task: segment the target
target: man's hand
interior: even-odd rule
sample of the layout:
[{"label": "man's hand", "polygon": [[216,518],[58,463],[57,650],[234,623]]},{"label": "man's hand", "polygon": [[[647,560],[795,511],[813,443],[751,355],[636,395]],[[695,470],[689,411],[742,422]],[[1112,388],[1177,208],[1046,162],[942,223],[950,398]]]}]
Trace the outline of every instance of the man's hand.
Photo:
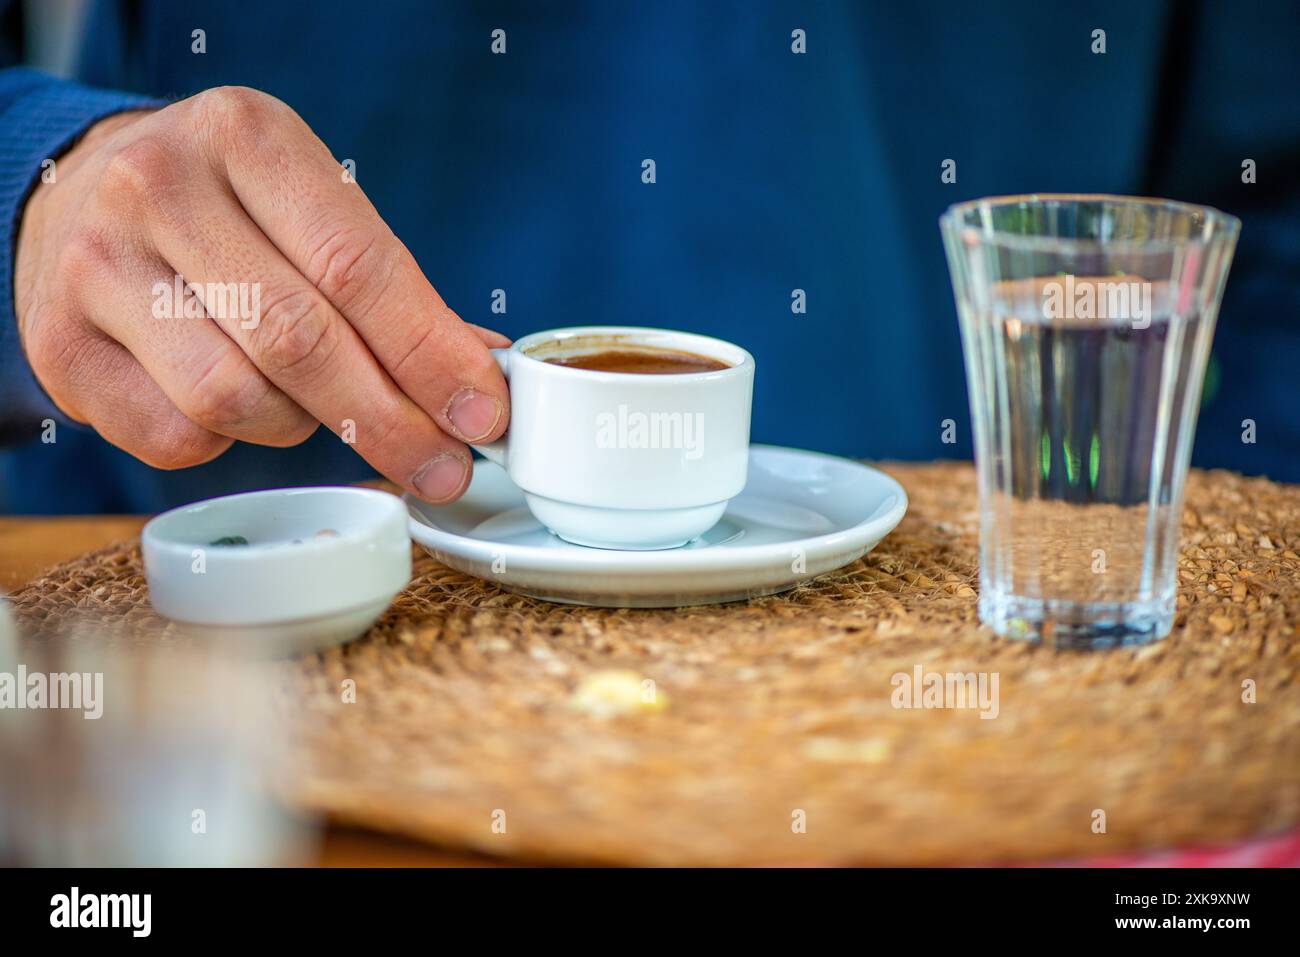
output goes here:
[{"label": "man's hand", "polygon": [[[304,122],[286,104],[253,89],[216,88],[156,112],[121,114],[98,123],[57,165],[57,181],[40,185],[26,205],[16,253],[15,298],[19,330],[32,370],[60,409],[150,465],[176,469],[212,460],[237,440],[273,446],[300,444],[323,422],[389,478],[428,501],[447,501],[461,494],[470,479],[470,457],[464,442],[494,440],[508,420],[508,389],[487,348],[509,343],[497,334],[463,322],[449,309],[361,191]],[[171,302],[177,276],[201,291],[199,301]]]}]

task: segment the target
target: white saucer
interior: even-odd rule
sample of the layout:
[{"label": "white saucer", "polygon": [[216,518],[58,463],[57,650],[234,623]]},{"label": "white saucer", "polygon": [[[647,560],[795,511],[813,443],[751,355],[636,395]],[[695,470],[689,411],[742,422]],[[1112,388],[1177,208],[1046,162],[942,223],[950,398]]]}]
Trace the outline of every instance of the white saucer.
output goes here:
[{"label": "white saucer", "polygon": [[759,445],[751,446],[746,488],[729,504],[720,522],[694,543],[664,551],[616,551],[568,544],[545,529],[528,511],[522,494],[499,466],[477,460],[471,485],[460,501],[436,507],[406,496],[411,537],[442,563],[518,593],[555,602],[612,607],[673,607],[731,601],[777,593],[854,561],[873,548],[903,518],[908,502],[904,489],[885,473],[843,458],[787,448]]}]

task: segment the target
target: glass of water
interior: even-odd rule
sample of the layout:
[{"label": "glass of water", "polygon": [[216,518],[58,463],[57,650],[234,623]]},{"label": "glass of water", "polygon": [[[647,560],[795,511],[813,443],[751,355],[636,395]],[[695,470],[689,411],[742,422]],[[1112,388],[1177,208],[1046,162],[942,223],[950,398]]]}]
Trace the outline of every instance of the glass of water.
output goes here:
[{"label": "glass of water", "polygon": [[1094,648],[1145,643],[1168,635],[1174,618],[1178,538],[1183,492],[1214,324],[1240,226],[1239,220],[1213,209],[1170,201],[1098,195],[1037,195],[976,200],[952,206],[940,220],[963,339],[981,507],[979,617],[998,634],[1073,648]]}]

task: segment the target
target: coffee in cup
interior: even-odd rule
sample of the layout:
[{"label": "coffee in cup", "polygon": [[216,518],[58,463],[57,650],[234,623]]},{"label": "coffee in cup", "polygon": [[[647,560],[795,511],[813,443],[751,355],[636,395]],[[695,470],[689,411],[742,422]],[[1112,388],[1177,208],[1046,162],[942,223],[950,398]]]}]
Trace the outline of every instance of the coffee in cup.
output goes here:
[{"label": "coffee in cup", "polygon": [[546,358],[547,362],[568,367],[596,371],[636,374],[667,375],[693,374],[703,372],[717,371],[728,368],[728,364],[712,357],[667,349],[646,347],[634,348],[629,347],[584,354]]}]

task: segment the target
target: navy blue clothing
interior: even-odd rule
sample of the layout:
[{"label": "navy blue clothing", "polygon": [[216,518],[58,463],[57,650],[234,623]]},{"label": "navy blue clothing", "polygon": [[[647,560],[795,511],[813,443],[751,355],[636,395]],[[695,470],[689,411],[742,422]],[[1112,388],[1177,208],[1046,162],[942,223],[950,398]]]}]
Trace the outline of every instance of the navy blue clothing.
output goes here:
[{"label": "navy blue clothing", "polygon": [[[1222,313],[1193,461],[1300,481],[1300,430],[1295,387],[1300,351],[1300,5],[1108,1],[1075,8],[1029,0],[991,4],[610,3],[236,2],[98,2],[87,30],[79,81],[100,89],[175,99],[222,83],[260,87],[293,105],[339,158],[355,160],[358,181],[452,309],[512,337],[551,326],[609,323],[678,327],[736,340],[758,358],[753,439],[869,458],[969,457],[971,441],[958,328],[936,220],[948,204],[977,196],[1029,192],[1103,192],[1156,195],[1215,205],[1244,220]],[[303,447],[286,450],[239,445],[213,463],[171,474],[150,469],[86,431],[63,426],[53,446],[33,439],[0,455],[0,511],[147,511],[221,492],[295,483],[349,481],[372,473],[350,448],[323,429]],[[12,270],[14,223],[42,159],[104,110],[98,93],[8,69],[0,77],[0,265]],[[0,287],[0,430],[31,435],[44,407],[15,342],[8,275]],[[507,314],[491,313],[492,289],[507,291]],[[807,54],[791,52],[791,30],[806,30]],[[1256,160],[1258,183],[1241,183],[1243,159]],[[1091,52],[1093,29],[1107,30],[1107,53]],[[493,29],[506,30],[507,53],[491,53]],[[957,161],[957,183],[940,182],[944,159]],[[191,53],[193,29],[206,30],[206,54]],[[791,312],[794,289],[806,291],[807,314]],[[657,183],[642,183],[642,160],[655,160]],[[1256,443],[1241,442],[1245,418],[1256,421]],[[944,420],[955,419],[957,444],[944,444]]]}]

